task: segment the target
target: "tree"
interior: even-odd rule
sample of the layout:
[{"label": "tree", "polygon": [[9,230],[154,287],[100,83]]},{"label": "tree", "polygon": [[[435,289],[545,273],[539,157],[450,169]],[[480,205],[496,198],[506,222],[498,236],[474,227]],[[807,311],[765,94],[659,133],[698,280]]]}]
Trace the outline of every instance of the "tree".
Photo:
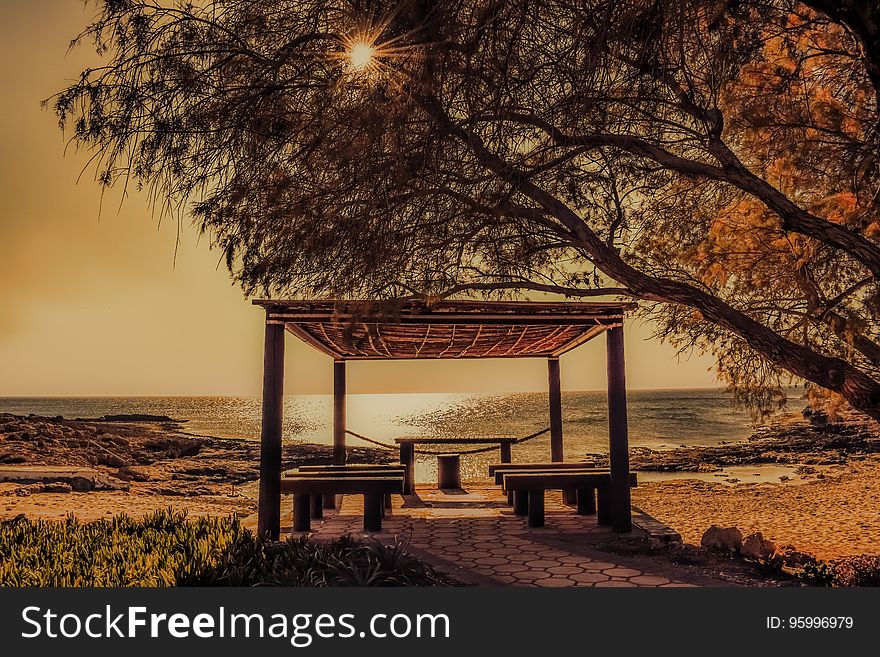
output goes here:
[{"label": "tree", "polygon": [[547,292],[579,297],[615,294],[638,299],[675,344],[711,349],[722,373],[745,400],[766,407],[787,377],[795,376],[840,395],[853,407],[880,419],[880,178],[878,13],[874,3],[723,0],[436,0],[214,0],[198,4],[103,0],[99,14],[79,39],[91,39],[107,60],[51,100],[63,126],[74,123],[73,140],[94,152],[102,185],[135,183],[166,209],[188,207],[247,293],[385,297]]}]

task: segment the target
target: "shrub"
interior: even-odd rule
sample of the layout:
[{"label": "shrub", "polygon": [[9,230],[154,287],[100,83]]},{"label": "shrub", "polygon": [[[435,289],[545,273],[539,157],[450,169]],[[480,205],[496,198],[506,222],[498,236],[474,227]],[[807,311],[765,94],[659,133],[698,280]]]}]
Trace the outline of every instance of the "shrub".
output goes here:
[{"label": "shrub", "polygon": [[71,517],[61,522],[20,518],[0,524],[0,586],[70,587],[191,586],[214,585],[246,586],[269,585],[298,586],[447,586],[456,583],[409,554],[401,543],[388,546],[375,542],[356,541],[347,537],[328,543],[313,543],[306,540],[271,542],[256,538],[233,517],[187,519],[185,513],[168,510],[156,512],[139,520],[123,515],[84,524]]},{"label": "shrub", "polygon": [[880,555],[862,555],[835,560],[833,564],[835,576],[835,585],[851,587],[873,587],[880,586]]}]

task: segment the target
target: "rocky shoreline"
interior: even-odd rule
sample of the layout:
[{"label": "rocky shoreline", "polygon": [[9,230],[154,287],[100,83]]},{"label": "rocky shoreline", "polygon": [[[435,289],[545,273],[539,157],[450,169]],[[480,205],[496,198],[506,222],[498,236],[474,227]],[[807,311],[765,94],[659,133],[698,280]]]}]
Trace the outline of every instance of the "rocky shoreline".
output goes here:
[{"label": "rocky shoreline", "polygon": [[[133,482],[137,482],[139,491],[163,496],[188,496],[230,494],[235,488],[259,479],[259,441],[201,436],[184,431],[184,422],[164,416],[120,416],[69,420],[61,417],[21,416],[0,413],[0,481],[18,484],[19,488],[7,492],[26,494],[30,492],[65,492],[65,484],[72,490],[128,490]],[[330,463],[333,449],[328,445],[285,443],[283,447],[283,469],[291,469],[306,463]],[[352,463],[376,463],[390,460],[388,451],[369,448],[351,448],[348,454]]]},{"label": "rocky shoreline", "polygon": [[[631,470],[650,472],[717,472],[732,466],[781,464],[802,466],[806,474],[815,466],[844,465],[851,459],[859,459],[880,452],[880,431],[875,423],[865,420],[850,418],[836,422],[816,422],[790,415],[775,423],[759,428],[745,441],[724,443],[714,446],[686,446],[665,450],[658,450],[636,447],[630,449]],[[598,465],[608,465],[607,455],[589,454]]]}]

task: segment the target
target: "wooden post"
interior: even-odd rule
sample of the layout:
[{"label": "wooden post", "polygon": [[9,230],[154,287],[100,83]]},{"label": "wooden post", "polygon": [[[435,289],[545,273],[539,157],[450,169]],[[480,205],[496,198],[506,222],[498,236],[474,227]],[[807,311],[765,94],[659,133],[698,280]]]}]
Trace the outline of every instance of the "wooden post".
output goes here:
[{"label": "wooden post", "polygon": [[346,461],[346,361],[337,360],[334,364],[334,380],[333,449],[333,464],[338,465],[344,465]]},{"label": "wooden post", "polygon": [[[563,428],[560,371],[559,357],[554,358],[548,358],[549,407],[550,427],[551,462],[560,462],[564,461]],[[562,490],[563,503],[570,505],[576,504],[577,494],[574,489]]]},{"label": "wooden post", "polygon": [[283,324],[269,324],[267,311],[267,321],[265,329],[261,443],[258,518],[258,535],[278,541],[280,534],[283,396],[284,360],[284,340],[285,328]]},{"label": "wooden post", "polygon": [[551,458],[551,462],[560,462],[564,460],[562,410],[561,401],[560,366],[559,358],[548,358],[549,403]]},{"label": "wooden post", "polygon": [[613,529],[617,532],[628,532],[632,530],[630,478],[628,451],[628,433],[623,326],[617,326],[606,331],[609,434],[611,481],[610,497]]}]

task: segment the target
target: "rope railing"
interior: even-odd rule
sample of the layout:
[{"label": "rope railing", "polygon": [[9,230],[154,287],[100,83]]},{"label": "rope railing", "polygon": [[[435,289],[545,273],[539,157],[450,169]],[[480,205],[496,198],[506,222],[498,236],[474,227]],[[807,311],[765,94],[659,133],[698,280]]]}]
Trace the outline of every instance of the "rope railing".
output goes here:
[{"label": "rope railing", "polygon": [[[356,438],[375,445],[385,449],[397,451],[399,446],[372,439],[350,430],[346,430],[346,433]],[[529,435],[513,440],[510,444],[520,444],[538,437],[549,432],[551,428],[547,428]],[[492,445],[488,447],[483,447],[465,451],[457,450],[457,453],[464,455],[471,454],[483,453],[500,449],[497,445]],[[448,453],[444,451],[421,449],[414,449],[416,453],[428,455],[440,455]]]}]

